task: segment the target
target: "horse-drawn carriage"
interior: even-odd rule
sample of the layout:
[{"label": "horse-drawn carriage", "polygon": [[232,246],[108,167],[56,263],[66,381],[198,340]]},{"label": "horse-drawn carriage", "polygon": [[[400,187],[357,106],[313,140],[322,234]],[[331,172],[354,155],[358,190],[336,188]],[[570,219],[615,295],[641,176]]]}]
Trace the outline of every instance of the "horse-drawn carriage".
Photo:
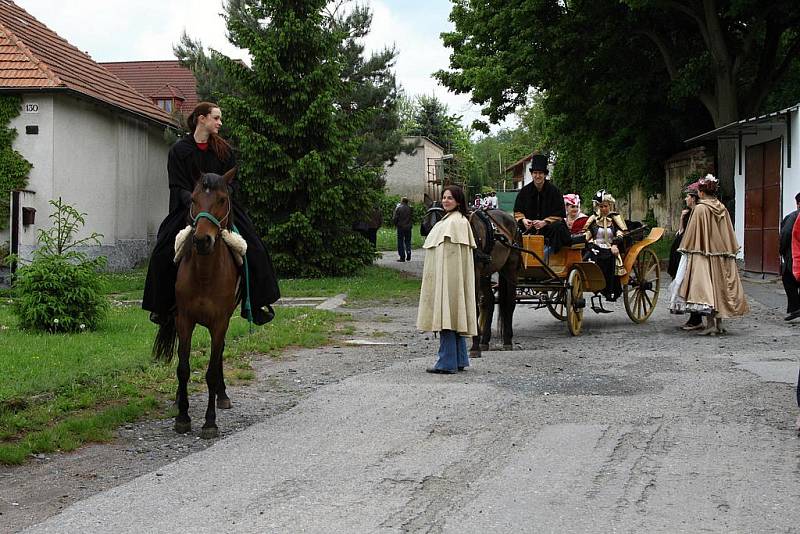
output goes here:
[{"label": "horse-drawn carriage", "polygon": [[[473,338],[470,357],[479,357],[482,350],[488,350],[495,304],[499,304],[499,326],[504,349],[511,349],[513,333],[512,325],[515,306],[519,303],[530,304],[537,308],[545,307],[559,320],[566,321],[571,335],[578,335],[582,329],[583,314],[586,304],[584,292],[593,293],[590,307],[595,311],[606,311],[598,294],[605,288],[605,279],[598,265],[583,259],[583,244],[563,248],[545,259],[543,236],[522,236],[521,245],[517,235],[518,224],[512,215],[502,210],[473,210],[468,218],[477,243],[476,258],[476,275],[479,318],[478,335]],[[660,270],[658,258],[649,246],[659,240],[664,232],[663,228],[653,228],[645,238],[638,239],[648,229],[641,227],[627,233],[628,246],[623,259],[626,274],[621,277],[622,294],[627,315],[636,323],[642,323],[650,317],[656,304],[660,288]],[[422,236],[444,216],[444,210],[437,203],[428,209],[421,226]],[[497,274],[497,283],[491,278]]]},{"label": "horse-drawn carriage", "polygon": [[[566,322],[571,335],[578,335],[582,329],[583,314],[586,307],[585,291],[594,295],[590,297],[590,309],[598,313],[607,311],[603,306],[603,297],[599,294],[605,287],[606,283],[602,272],[597,264],[583,259],[584,243],[561,248],[557,253],[546,255],[543,235],[523,235],[520,250],[522,254],[522,265],[518,275],[516,303],[532,304],[536,309],[546,307],[555,318]],[[664,232],[664,228],[654,227],[643,239],[635,240],[647,230],[644,226],[630,232],[628,238],[631,242],[623,257],[625,273],[620,279],[625,309],[630,319],[636,323],[643,323],[650,317],[657,302],[660,286],[660,270],[658,258],[649,246],[659,240]]]}]

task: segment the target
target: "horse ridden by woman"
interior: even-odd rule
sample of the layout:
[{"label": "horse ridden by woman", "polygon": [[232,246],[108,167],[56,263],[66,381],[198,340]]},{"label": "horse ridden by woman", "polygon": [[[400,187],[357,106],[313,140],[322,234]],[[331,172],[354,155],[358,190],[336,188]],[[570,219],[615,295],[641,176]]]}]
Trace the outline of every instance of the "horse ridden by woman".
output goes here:
[{"label": "horse ridden by woman", "polygon": [[[488,350],[491,337],[491,328],[496,300],[491,278],[494,273],[498,273],[499,324],[503,340],[503,348],[507,350],[512,348],[513,329],[512,321],[516,303],[516,288],[519,268],[521,263],[521,252],[511,246],[517,241],[517,223],[511,215],[499,209],[478,209],[470,211],[469,221],[477,246],[475,253],[476,285],[476,304],[478,312],[478,335],[474,337],[469,352],[472,358],[481,357],[481,350]],[[427,210],[420,227],[422,236],[429,234],[430,229],[446,215],[438,200]],[[494,235],[497,228],[499,240]]]},{"label": "horse ridden by woman", "polygon": [[175,287],[176,314],[160,325],[153,348],[155,358],[170,362],[174,354],[176,337],[178,341],[177,394],[178,413],[174,426],[175,432],[184,433],[191,431],[191,420],[188,414],[188,395],[187,386],[190,374],[189,358],[193,331],[198,324],[208,328],[211,338],[211,353],[206,376],[208,391],[208,402],[201,437],[206,439],[218,436],[215,407],[226,409],[232,406],[226,393],[223,375],[223,355],[225,338],[231,316],[241,300],[242,294],[240,283],[239,266],[246,252],[247,243],[240,237],[229,232],[233,226],[231,204],[228,187],[235,174],[235,167],[222,176],[212,173],[199,175],[191,199],[190,217],[192,223],[179,234],[175,244],[175,260],[178,265],[177,279]]}]

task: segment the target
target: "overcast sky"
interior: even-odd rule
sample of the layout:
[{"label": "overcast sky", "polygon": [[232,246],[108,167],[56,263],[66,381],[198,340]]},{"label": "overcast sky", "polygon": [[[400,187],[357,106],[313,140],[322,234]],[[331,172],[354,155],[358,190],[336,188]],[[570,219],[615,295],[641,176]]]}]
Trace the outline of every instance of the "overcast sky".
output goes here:
[{"label": "overcast sky", "polygon": [[[87,53],[97,62],[174,59],[172,48],[184,29],[194,39],[231,57],[246,59],[247,53],[236,48],[227,41],[224,20],[218,15],[222,10],[222,0],[16,0],[17,4],[72,44]],[[399,51],[396,67],[397,78],[409,96],[434,94],[448,105],[451,113],[463,115],[465,125],[480,115],[479,106],[470,103],[467,97],[450,93],[433,79],[430,73],[448,66],[449,50],[442,45],[439,34],[452,29],[452,23],[448,19],[451,3],[447,0],[366,0],[374,12],[372,31],[366,42],[368,49],[379,49],[395,43]]]}]

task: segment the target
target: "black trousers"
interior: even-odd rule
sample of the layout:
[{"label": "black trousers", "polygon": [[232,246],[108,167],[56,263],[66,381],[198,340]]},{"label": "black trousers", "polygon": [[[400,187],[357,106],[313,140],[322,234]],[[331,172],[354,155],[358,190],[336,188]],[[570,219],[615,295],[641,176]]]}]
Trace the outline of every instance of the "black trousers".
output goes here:
[{"label": "black trousers", "polygon": [[800,309],[800,287],[792,272],[792,267],[791,262],[785,262],[784,260],[782,272],[782,282],[787,298],[787,313],[791,313],[799,309]]}]

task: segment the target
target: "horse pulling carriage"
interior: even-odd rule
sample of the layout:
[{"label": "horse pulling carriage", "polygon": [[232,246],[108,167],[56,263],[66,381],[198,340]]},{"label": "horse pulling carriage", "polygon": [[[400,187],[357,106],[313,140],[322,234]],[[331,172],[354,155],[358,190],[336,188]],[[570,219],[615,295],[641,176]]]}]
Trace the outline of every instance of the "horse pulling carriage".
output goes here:
[{"label": "horse pulling carriage", "polygon": [[[520,250],[522,254],[522,265],[517,278],[516,303],[531,304],[537,309],[546,307],[555,318],[566,322],[570,334],[578,336],[582,328],[583,316],[586,305],[585,292],[594,294],[590,297],[590,308],[597,313],[608,312],[603,306],[603,297],[599,294],[605,287],[606,283],[602,272],[597,264],[583,259],[584,243],[563,248],[545,259],[545,248],[543,235],[523,235]],[[643,323],[650,317],[656,305],[660,288],[660,268],[658,258],[650,246],[662,237],[664,228],[654,227],[643,239],[635,240],[647,230],[643,226],[628,233],[631,243],[623,257],[626,274],[620,278],[625,309],[630,319],[636,323]]]}]

